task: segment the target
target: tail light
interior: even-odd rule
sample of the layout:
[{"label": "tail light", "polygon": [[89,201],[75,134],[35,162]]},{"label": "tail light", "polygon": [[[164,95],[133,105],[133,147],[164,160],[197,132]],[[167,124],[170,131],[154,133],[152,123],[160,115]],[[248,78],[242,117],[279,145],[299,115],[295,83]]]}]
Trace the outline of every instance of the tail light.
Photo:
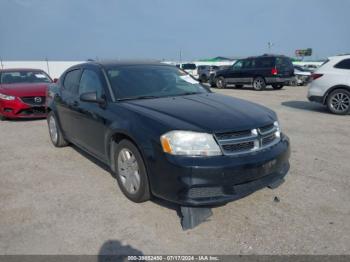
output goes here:
[{"label": "tail light", "polygon": [[312,81],[313,80],[315,80],[323,76],[323,74],[320,74],[315,73],[311,74]]},{"label": "tail light", "polygon": [[278,70],[275,68],[274,67],[271,71],[272,76],[273,75],[277,75],[278,74]]}]

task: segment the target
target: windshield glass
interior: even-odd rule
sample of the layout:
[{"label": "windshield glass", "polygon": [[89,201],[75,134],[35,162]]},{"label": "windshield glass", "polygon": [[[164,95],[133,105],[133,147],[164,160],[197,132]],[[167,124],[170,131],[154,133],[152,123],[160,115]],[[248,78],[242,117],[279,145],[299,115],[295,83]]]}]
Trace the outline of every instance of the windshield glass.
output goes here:
[{"label": "windshield glass", "polygon": [[30,71],[26,70],[24,71],[5,71],[1,73],[0,78],[0,83],[5,84],[30,83],[48,83],[52,82],[48,75],[45,72],[41,71]]},{"label": "windshield glass", "polygon": [[184,64],[182,65],[182,69],[187,70],[195,70],[196,69],[196,65],[195,64],[187,63],[189,64]]},{"label": "windshield glass", "polygon": [[120,100],[127,99],[135,99],[159,97],[174,96],[202,93],[208,93],[209,91],[202,86],[197,81],[187,74],[175,67],[170,66],[144,65],[133,65],[131,66],[117,66],[107,69],[107,74],[116,97]]}]

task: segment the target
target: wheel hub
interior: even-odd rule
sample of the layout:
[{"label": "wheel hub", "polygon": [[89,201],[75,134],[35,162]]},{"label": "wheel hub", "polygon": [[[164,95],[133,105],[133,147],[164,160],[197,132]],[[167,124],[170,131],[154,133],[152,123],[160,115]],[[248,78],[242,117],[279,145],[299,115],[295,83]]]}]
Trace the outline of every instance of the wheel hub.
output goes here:
[{"label": "wheel hub", "polygon": [[131,194],[135,193],[139,190],[140,186],[140,175],[139,166],[135,157],[133,153],[128,149],[124,148],[119,152],[118,159],[118,174],[122,183],[123,187]]},{"label": "wheel hub", "polygon": [[52,115],[49,119],[49,130],[51,138],[54,143],[57,143],[58,137],[58,135],[57,128],[55,119]]},{"label": "wheel hub", "polygon": [[350,98],[347,94],[341,93],[336,93],[331,99],[331,105],[333,109],[337,112],[344,112],[348,110],[350,105]]}]

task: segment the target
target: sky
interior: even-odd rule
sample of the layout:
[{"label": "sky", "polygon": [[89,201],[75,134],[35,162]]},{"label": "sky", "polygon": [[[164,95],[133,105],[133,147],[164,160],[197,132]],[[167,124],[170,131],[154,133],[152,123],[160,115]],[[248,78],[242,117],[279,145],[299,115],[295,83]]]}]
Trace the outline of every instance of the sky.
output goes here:
[{"label": "sky", "polygon": [[[312,58],[317,59],[341,53],[350,53],[350,23],[349,16],[350,0],[0,0],[0,57],[4,60],[41,60],[46,58],[50,60],[122,59],[153,59],[178,60],[181,52],[183,60],[189,60],[219,56],[240,57],[263,54],[268,52],[293,56],[296,49],[313,48],[314,54]],[[273,43],[271,50],[268,49],[268,41]]]}]

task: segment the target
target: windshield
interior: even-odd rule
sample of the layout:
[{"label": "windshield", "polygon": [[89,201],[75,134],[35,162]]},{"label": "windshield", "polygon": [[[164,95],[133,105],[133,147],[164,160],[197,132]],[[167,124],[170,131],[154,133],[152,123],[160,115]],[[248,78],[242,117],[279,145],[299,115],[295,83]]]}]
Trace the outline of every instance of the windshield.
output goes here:
[{"label": "windshield", "polygon": [[196,65],[195,64],[187,63],[189,64],[184,64],[182,65],[182,69],[187,70],[195,70],[196,69]]},{"label": "windshield", "polygon": [[194,79],[189,75],[175,67],[170,66],[144,65],[131,65],[127,66],[117,66],[107,69],[107,74],[111,84],[114,93],[118,100],[149,98],[157,97],[178,96],[191,94],[208,93],[209,91],[199,84],[199,82]]},{"label": "windshield", "polygon": [[45,72],[41,71],[30,71],[27,70],[23,71],[5,71],[1,73],[0,78],[0,83],[5,84],[9,84],[28,83],[49,83],[53,81],[50,78]]}]

